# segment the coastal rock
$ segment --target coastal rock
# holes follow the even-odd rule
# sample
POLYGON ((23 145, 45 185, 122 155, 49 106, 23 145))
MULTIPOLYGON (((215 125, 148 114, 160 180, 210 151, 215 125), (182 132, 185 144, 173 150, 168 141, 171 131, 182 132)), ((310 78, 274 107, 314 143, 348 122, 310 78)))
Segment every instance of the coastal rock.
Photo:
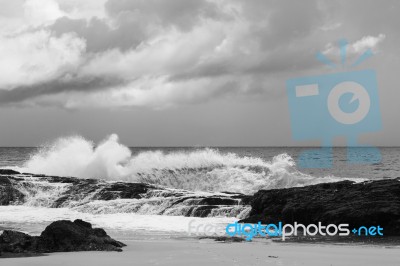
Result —
POLYGON ((21 232, 8 230, 4 230, 3 234, 0 237, 0 253, 42 253, 59 252, 82 251, 121 251, 125 244, 115 240, 108 236, 106 232, 100 228, 92 228, 92 224, 78 219, 73 222, 66 220, 62 220, 51 223, 41 234, 40 236, 31 236, 21 232))
POLYGON ((141 195, 147 192, 151 188, 155 188, 147 184, 141 183, 126 183, 119 182, 115 183, 111 183, 110 186, 105 187, 98 191, 94 197, 94 199, 99 200, 110 200, 119 198, 124 199, 137 199, 141 198, 141 195))
POLYGON ((216 216, 233 217, 243 217, 240 215, 248 213, 249 207, 249 197, 243 194, 226 192, 216 193, 200 193, 179 189, 173 189, 146 183, 120 182, 109 182, 97 179, 86 179, 70 177, 49 176, 25 173, 12 172, 0 169, 0 205, 25 205, 55 208, 73 208, 78 211, 93 213, 114 213, 118 212, 163 215, 180 215, 190 217, 212 217, 216 216))
POLYGON ((73 222, 66 220, 62 220, 51 223, 41 234, 38 249, 39 250, 43 249, 43 252, 75 251, 88 251, 92 250, 101 251, 122 251, 121 247, 126 245, 109 237, 103 229, 99 228, 92 228, 92 224, 78 219, 73 222))
POLYGON ((14 170, 8 169, 0 169, 0 175, 11 175, 20 174, 20 173, 14 170))
POLYGON ((298 187, 285 189, 263 190, 258 191, 251 199, 251 211, 249 217, 240 221, 243 223, 254 223, 261 222, 266 224, 279 222, 292 224, 296 222, 304 224, 316 224, 320 222, 325 225, 345 223, 349 224, 350 228, 364 226, 375 226, 379 225, 384 228, 383 232, 385 236, 396 235, 400 235, 400 179, 390 179, 356 183, 349 181, 345 181, 334 183, 327 183, 303 187, 298 187))
POLYGON ((1 236, 0 234, 0 254, 3 253, 25 253, 32 252, 32 247, 35 247, 38 239, 27 234, 21 232, 9 230, 4 230, 2 234, 1 236))

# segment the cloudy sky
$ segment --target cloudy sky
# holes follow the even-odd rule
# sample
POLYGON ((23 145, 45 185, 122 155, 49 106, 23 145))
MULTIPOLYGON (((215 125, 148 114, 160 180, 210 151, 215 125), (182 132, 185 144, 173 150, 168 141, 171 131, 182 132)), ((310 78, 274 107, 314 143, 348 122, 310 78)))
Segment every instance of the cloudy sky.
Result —
POLYGON ((76 134, 97 141, 112 133, 117 133, 124 144, 135 146, 191 146, 195 145, 232 146, 307 145, 319 142, 299 143, 292 140, 285 86, 286 79, 306 75, 326 74, 336 72, 316 60, 315 54, 320 51, 336 62, 340 61, 336 46, 339 39, 346 38, 349 42, 349 60, 354 60, 367 49, 371 49, 376 55, 353 70, 372 68, 377 71, 383 127, 383 132, 363 135, 361 140, 377 145, 400 145, 399 107, 400 93, 397 87, 400 67, 399 45, 400 1, 349 1, 173 0, 0 0, 0 146, 34 146, 61 136, 76 134))

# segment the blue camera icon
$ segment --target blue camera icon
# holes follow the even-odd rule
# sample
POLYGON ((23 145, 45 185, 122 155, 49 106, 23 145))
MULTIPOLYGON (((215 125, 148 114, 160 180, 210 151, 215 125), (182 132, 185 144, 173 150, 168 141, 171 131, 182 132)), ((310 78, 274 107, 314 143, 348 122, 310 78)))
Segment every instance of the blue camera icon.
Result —
POLYGON ((348 155, 348 161, 354 163, 372 163, 380 161, 380 152, 375 148, 358 144, 357 139, 360 134, 379 131, 382 127, 379 104, 378 89, 375 71, 371 70, 363 70, 297 78, 287 80, 287 91, 293 138, 298 141, 313 140, 320 140, 322 148, 314 150, 307 150, 300 155, 298 166, 308 168, 326 168, 332 166, 332 143, 334 138, 343 136, 347 138, 348 155), (360 156, 359 152, 349 147, 364 147, 363 152, 367 152, 369 156, 360 156))

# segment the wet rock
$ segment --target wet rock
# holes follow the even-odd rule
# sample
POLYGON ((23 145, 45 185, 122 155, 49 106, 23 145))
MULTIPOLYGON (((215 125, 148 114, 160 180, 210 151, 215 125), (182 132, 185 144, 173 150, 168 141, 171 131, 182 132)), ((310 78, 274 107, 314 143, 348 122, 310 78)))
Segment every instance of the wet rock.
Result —
POLYGON ((11 175, 20 174, 19 172, 9 169, 0 169, 0 175, 11 175))
POLYGON ((213 197, 208 197, 203 199, 197 204, 202 205, 238 205, 238 200, 233 199, 231 198, 213 197))
POLYGON ((146 184, 140 183, 125 183, 119 182, 117 183, 110 183, 110 185, 103 188, 99 191, 98 191, 94 197, 94 199, 101 200, 110 200, 119 198, 124 199, 131 199, 133 198, 138 199, 142 197, 141 194, 146 193, 149 189, 150 188, 154 188, 151 186, 146 184))
POLYGON ((90 223, 80 220, 76 220, 73 222, 66 220, 62 220, 51 223, 40 235, 40 245, 38 247, 39 250, 43 250, 43 252, 75 251, 87 251, 91 250, 104 251, 121 251, 124 244, 109 237, 103 229, 97 228, 93 229, 90 223))
POLYGON ((3 253, 19 253, 30 252, 33 246, 36 246, 37 238, 26 234, 21 232, 9 230, 4 230, 2 234, 1 236, 0 234, 0 252, 3 253))
MULTIPOLYGON (((40 191, 39 195, 43 193, 48 193, 53 198, 46 200, 42 200, 34 203, 39 206, 55 208, 68 207, 78 207, 86 211, 96 212, 97 211, 114 212, 112 205, 108 207, 97 204, 97 208, 87 206, 88 203, 99 201, 111 201, 121 199, 138 199, 137 203, 124 210, 134 212, 138 211, 142 205, 147 205, 153 214, 158 214, 179 215, 197 217, 206 217, 219 212, 213 212, 214 209, 223 208, 226 210, 227 215, 235 216, 248 207, 249 203, 249 197, 243 194, 230 192, 201 194, 189 191, 177 189, 171 189, 151 184, 143 183, 115 182, 108 182, 96 179, 88 179, 30 174, 11 174, 10 171, 8 176, 0 176, 0 199, 0 204, 5 205, 10 205, 23 204, 26 197, 35 200, 37 191, 40 191), (231 212, 225 208, 231 208, 231 212)), ((126 204, 130 204, 128 200, 126 204)))
POLYGON ((39 236, 31 236, 21 232, 6 230, 3 233, 0 237, 0 253, 42 253, 59 252, 82 251, 121 251, 125 244, 115 240, 108 236, 106 232, 100 228, 93 228, 90 223, 80 220, 76 220, 73 222, 66 220, 62 220, 51 223, 39 236))
POLYGON ((381 180, 356 183, 349 181, 345 181, 334 183, 327 183, 304 187, 300 187, 284 189, 264 190, 258 191, 250 200, 252 209, 249 217, 240 221, 246 223, 256 223, 259 221, 263 223, 277 223, 280 221, 293 224, 295 222, 306 224, 316 224, 320 222, 325 225, 345 223, 349 224, 350 228, 362 226, 375 226, 379 225, 384 228, 383 235, 400 235, 400 179, 393 179, 389 180, 381 180))

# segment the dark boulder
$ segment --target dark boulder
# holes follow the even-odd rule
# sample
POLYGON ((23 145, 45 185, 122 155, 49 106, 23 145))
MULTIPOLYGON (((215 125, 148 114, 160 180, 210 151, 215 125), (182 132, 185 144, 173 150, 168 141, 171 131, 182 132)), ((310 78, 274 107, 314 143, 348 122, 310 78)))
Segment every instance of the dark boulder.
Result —
POLYGON ((5 230, 0 237, 0 253, 40 253, 59 252, 82 251, 121 251, 125 244, 115 240, 108 236, 106 232, 100 228, 93 228, 90 223, 80 220, 76 220, 73 222, 66 220, 62 220, 51 223, 39 236, 31 236, 17 231, 5 230))
POLYGON ((47 226, 40 236, 42 244, 45 248, 45 252, 70 251, 86 251, 90 250, 107 251, 122 251, 121 248, 126 245, 109 237, 103 229, 97 228, 93 229, 90 223, 80 220, 76 220, 73 222, 66 220, 60 220, 62 221, 57 221, 47 226))
POLYGON ((356 183, 349 181, 345 181, 334 183, 327 183, 304 187, 300 187, 284 189, 264 190, 260 190, 252 197, 251 202, 252 209, 249 217, 240 221, 244 223, 256 223, 259 221, 263 223, 277 223, 280 221, 287 223, 317 224, 319 221, 323 224, 333 224, 348 223, 351 227, 368 226, 375 226, 379 225, 384 228, 384 235, 400 235, 400 179, 385 180, 371 181, 360 183, 356 183))
POLYGON ((37 238, 38 237, 33 237, 24 233, 16 231, 8 230, 4 230, 2 234, 1 236, 0 234, 0 253, 23 253, 30 252, 32 247, 36 246, 37 238))

